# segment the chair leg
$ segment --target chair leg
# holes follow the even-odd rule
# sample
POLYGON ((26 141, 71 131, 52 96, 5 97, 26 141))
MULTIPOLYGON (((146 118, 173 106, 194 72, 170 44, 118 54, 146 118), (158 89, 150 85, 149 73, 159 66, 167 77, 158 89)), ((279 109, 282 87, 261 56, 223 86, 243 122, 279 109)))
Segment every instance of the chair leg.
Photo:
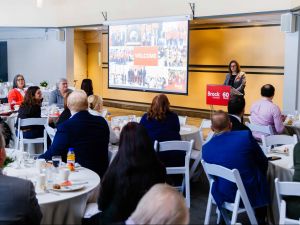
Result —
POLYGON ((217 220, 217 224, 221 223, 220 222, 221 214, 218 208, 216 208, 217 220))
POLYGON ((190 178, 192 178, 196 170, 196 169, 200 162, 202 157, 201 158, 201 154, 199 151, 199 156, 197 157, 193 163, 193 164, 190 171, 190 178))
POLYGON ((210 193, 209 193, 207 205, 205 217, 204 224, 207 225, 209 224, 210 220, 211 211, 212 205, 212 197, 210 193))
POLYGON ((190 208, 190 185, 189 174, 190 173, 186 172, 185 177, 185 187, 186 195, 187 207, 190 208))

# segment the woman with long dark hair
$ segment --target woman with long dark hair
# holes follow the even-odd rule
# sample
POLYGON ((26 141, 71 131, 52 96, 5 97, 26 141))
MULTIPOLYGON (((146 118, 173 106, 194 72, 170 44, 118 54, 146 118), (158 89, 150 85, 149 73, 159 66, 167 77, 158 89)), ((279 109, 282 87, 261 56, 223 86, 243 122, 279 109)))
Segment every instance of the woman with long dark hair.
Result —
POLYGON ((155 153, 151 142, 144 127, 134 122, 130 122, 123 127, 120 137, 119 149, 116 155, 104 176, 101 185, 99 200, 98 202, 99 208, 102 212, 100 216, 100 222, 103 224, 109 224, 113 222, 118 222, 125 221, 135 209, 139 201, 146 192, 156 183, 164 183, 166 180, 166 171, 165 169, 158 159, 155 153))
POLYGON ((155 140, 162 141, 181 140, 180 133, 179 135, 180 129, 180 125, 178 116, 170 110, 170 103, 166 95, 162 94, 158 94, 160 95, 155 96, 149 109, 147 113, 145 113, 141 119, 140 123, 145 127, 152 141, 153 144, 155 140))
POLYGON ((228 71, 229 71, 225 78, 224 85, 226 85, 230 86, 234 88, 241 93, 244 94, 244 89, 246 85, 246 79, 245 72, 243 72, 241 71, 239 63, 235 60, 231 60, 228 66, 228 71))
POLYGON ((25 80, 23 75, 19 74, 18 74, 14 77, 13 84, 13 89, 9 91, 8 96, 8 101, 9 103, 13 103, 17 105, 20 105, 22 102, 25 95, 25 80))
MULTIPOLYGON (((19 109, 18 114, 18 118, 22 119, 33 118, 41 118, 41 111, 42 97, 42 93, 39 87, 37 86, 32 86, 27 89, 27 90, 23 101, 19 109)), ((23 132, 24 138, 33 138, 42 137, 43 135, 44 126, 40 126, 38 125, 36 126, 29 126, 21 127, 21 128, 23 132)))
POLYGON ((87 95, 88 96, 93 95, 93 87, 92 80, 90 79, 83 79, 81 85, 81 89, 85 91, 87 95))

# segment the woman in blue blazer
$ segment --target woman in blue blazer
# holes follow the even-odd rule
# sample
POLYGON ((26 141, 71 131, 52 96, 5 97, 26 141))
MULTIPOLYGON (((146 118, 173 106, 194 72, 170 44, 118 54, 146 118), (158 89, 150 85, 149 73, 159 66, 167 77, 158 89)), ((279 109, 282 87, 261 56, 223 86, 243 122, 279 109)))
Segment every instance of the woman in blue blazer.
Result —
MULTIPOLYGON (((180 125, 178 116, 170 110, 170 104, 167 96, 163 94, 158 94, 153 100, 150 108, 147 113, 145 113, 141 119, 140 123, 145 127, 154 145, 155 139, 159 142, 177 140, 181 140, 180 131, 180 125)), ((165 166, 172 166, 170 167, 179 166, 184 166, 185 152, 181 151, 169 151, 165 152, 158 152, 158 156, 165 166)), ((168 184, 176 185, 182 181, 180 175, 178 176, 169 176, 168 184)))

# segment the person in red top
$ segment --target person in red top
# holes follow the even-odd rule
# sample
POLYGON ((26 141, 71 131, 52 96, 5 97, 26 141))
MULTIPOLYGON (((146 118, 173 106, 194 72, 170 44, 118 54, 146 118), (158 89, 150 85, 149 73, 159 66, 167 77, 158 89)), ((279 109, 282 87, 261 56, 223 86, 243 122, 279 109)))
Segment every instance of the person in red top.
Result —
POLYGON ((19 74, 15 76, 13 82, 13 88, 8 94, 8 101, 9 103, 13 103, 17 105, 21 105, 22 102, 25 95, 25 83, 24 76, 20 74, 19 74))

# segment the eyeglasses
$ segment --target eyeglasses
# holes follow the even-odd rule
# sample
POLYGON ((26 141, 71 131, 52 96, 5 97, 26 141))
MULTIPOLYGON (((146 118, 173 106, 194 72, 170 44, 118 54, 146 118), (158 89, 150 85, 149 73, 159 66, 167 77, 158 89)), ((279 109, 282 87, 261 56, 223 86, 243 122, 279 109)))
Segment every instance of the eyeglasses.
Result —
POLYGON ((24 79, 23 78, 19 78, 19 79, 16 80, 18 81, 24 81, 24 79))

